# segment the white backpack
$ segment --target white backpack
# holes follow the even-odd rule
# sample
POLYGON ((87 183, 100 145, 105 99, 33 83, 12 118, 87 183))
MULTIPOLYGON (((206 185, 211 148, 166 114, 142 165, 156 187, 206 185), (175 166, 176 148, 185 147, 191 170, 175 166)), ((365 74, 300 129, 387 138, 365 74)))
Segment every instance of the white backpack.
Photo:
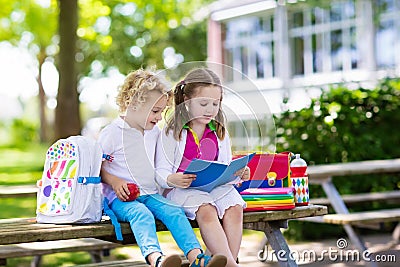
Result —
POLYGON ((103 156, 101 146, 93 139, 82 136, 72 136, 66 139, 61 139, 54 143, 47 151, 41 183, 41 186, 37 196, 37 216, 36 218, 38 223, 89 223, 98 222, 102 219, 103 202, 100 173, 101 165, 103 156))

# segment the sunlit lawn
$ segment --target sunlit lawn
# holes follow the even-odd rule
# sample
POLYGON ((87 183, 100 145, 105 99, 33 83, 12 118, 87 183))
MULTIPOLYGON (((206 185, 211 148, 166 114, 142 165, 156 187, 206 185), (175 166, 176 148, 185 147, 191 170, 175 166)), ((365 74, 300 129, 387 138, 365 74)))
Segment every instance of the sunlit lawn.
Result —
POLYGON ((36 183, 36 180, 40 179, 43 167, 46 151, 48 147, 47 145, 40 145, 35 144, 27 146, 23 148, 16 148, 0 147, 0 185, 16 185, 29 184, 36 183))
POLYGON ((0 219, 11 218, 35 217, 36 203, 36 198, 32 197, 28 198, 0 198, 0 219))
MULTIPOLYGON (((45 154, 47 149, 47 145, 42 145, 34 144, 20 148, 0 147, 0 185, 21 185, 34 184, 41 178, 45 154)), ((0 218, 10 218, 33 217, 35 216, 36 199, 33 197, 28 198, 0 198, 0 218)))

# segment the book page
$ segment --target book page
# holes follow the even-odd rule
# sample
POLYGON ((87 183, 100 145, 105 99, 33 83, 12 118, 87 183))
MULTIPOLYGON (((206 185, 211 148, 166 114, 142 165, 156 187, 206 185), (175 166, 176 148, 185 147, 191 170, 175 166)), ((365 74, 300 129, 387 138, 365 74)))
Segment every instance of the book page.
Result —
POLYGON ((235 173, 239 170, 245 167, 250 160, 251 160, 255 153, 254 153, 233 160, 229 165, 214 161, 209 161, 198 159, 193 159, 192 161, 184 172, 185 173, 189 173, 196 174, 197 176, 196 180, 193 181, 190 187, 196 189, 209 192, 217 186, 231 182, 236 179, 235 173))

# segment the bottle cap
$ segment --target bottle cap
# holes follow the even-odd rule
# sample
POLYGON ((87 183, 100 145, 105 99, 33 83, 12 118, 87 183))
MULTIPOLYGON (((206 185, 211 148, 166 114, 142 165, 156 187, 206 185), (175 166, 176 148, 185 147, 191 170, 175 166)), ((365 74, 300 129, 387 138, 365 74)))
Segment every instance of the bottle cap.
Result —
POLYGON ((296 154, 295 157, 290 164, 291 167, 306 167, 307 165, 307 164, 301 157, 300 159, 300 154, 296 154))

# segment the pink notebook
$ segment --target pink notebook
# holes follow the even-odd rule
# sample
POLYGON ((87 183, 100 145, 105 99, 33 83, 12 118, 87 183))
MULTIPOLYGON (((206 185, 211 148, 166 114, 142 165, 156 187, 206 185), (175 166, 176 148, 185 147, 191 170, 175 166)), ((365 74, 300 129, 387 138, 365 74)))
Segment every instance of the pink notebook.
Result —
POLYGON ((269 211, 276 210, 287 210, 296 208, 294 202, 293 204, 281 205, 268 205, 260 207, 247 207, 243 210, 246 212, 255 211, 266 211, 271 210, 269 211))
POLYGON ((294 189, 286 187, 284 188, 249 188, 241 192, 240 193, 240 194, 245 195, 260 195, 279 194, 292 194, 294 189))

